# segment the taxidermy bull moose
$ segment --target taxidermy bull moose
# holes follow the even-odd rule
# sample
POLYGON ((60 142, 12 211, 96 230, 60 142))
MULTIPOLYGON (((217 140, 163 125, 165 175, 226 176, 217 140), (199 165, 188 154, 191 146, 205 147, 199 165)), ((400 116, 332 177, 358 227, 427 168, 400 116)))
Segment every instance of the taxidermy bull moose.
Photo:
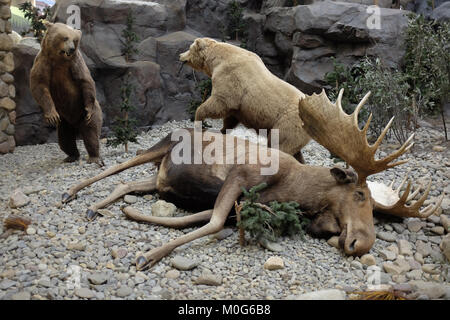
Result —
MULTIPOLYGON (((183 142, 174 141, 168 136, 143 153, 128 161, 110 168, 96 176, 82 181, 63 194, 63 202, 71 201, 79 190, 110 175, 115 174, 133 166, 154 162, 160 167, 157 175, 143 180, 121 184, 104 200, 89 207, 86 214, 89 220, 94 218, 97 210, 109 204, 128 193, 135 192, 145 193, 157 191, 162 197, 171 196, 186 201, 190 200, 206 206, 208 210, 183 217, 159 217, 144 215, 129 206, 121 209, 128 217, 137 221, 159 224, 174 228, 181 228, 204 222, 204 226, 139 256, 136 262, 137 270, 153 265, 177 247, 201 237, 220 231, 235 203, 241 195, 243 187, 247 189, 264 182, 269 186, 260 193, 259 202, 264 204, 273 201, 295 201, 313 219, 308 231, 314 236, 325 237, 339 234, 339 244, 347 255, 362 255, 370 250, 375 240, 373 210, 402 217, 415 217, 424 218, 430 215, 439 207, 443 197, 436 204, 420 210, 431 188, 431 180, 424 192, 415 203, 408 206, 408 202, 416 198, 422 187, 410 194, 411 182, 399 197, 401 186, 395 191, 387 187, 391 192, 397 194, 396 200, 391 203, 383 203, 373 197, 366 181, 367 177, 406 162, 402 160, 392 163, 412 147, 412 136, 396 151, 382 159, 375 160, 375 153, 391 125, 392 119, 372 146, 367 143, 366 135, 371 116, 362 130, 358 128, 358 113, 368 98, 370 93, 365 96, 351 116, 342 111, 341 102, 343 91, 341 91, 336 104, 330 102, 324 92, 319 95, 307 96, 299 101, 299 113, 305 129, 314 139, 347 162, 355 169, 328 168, 301 164, 294 157, 278 150, 257 145, 269 154, 278 153, 278 171, 271 175, 262 175, 260 168, 264 167, 259 158, 256 164, 235 164, 222 164, 227 162, 192 164, 176 164, 171 155, 183 142)), ((250 149, 256 145, 247 141, 245 147, 235 152, 226 150, 222 157, 230 156, 235 160, 240 157, 251 158, 250 149)), ((210 136, 218 140, 229 135, 207 131, 210 136)), ((201 142, 203 148, 207 148, 213 139, 201 142)), ((196 130, 190 128, 189 135, 194 136, 196 130)), ((238 143, 239 138, 231 137, 238 143)))

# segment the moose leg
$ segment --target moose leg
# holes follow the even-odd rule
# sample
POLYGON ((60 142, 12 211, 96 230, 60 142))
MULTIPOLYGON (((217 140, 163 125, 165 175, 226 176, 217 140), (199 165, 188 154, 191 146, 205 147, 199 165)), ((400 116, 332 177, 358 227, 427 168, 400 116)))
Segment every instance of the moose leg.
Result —
POLYGON ((105 207, 116 201, 118 199, 129 193, 135 192, 140 193, 149 193, 156 190, 156 184, 157 176, 155 175, 150 178, 132 182, 124 183, 120 183, 109 196, 101 201, 90 206, 86 212, 86 216, 88 220, 93 220, 97 214, 97 210, 105 207))
POLYGON ((170 139, 170 134, 154 146, 148 150, 141 154, 125 162, 109 168, 105 170, 101 173, 94 177, 87 179, 83 180, 76 185, 72 186, 69 190, 62 195, 62 203, 66 203, 74 199, 77 192, 86 187, 111 175, 113 175, 125 170, 131 167, 140 165, 149 162, 153 161, 157 161, 163 158, 171 147, 173 143, 170 139))
POLYGON ((141 213, 137 210, 129 206, 128 207, 122 208, 122 210, 128 218, 139 222, 143 222, 156 224, 172 228, 182 228, 186 227, 203 222, 209 221, 212 215, 213 211, 212 209, 204 211, 190 215, 182 217, 161 217, 145 215, 141 213))
POLYGON ((207 235, 215 233, 222 229, 227 217, 235 202, 242 192, 240 186, 246 184, 236 175, 230 175, 226 180, 219 194, 214 207, 210 221, 202 227, 196 230, 171 241, 140 256, 136 260, 136 269, 141 270, 146 267, 150 267, 173 251, 177 247, 207 235))

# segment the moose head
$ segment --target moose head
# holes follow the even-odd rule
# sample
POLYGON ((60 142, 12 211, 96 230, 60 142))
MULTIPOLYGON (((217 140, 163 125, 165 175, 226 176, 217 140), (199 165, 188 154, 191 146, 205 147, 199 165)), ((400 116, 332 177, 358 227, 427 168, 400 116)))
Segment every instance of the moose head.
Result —
POLYGON ((339 243, 346 253, 352 255, 360 255, 369 251, 375 240, 375 236, 372 212, 376 211, 401 217, 412 217, 425 218, 433 214, 440 205, 444 195, 442 195, 435 206, 431 205, 420 210, 428 195, 431 188, 431 179, 422 196, 413 204, 407 205, 410 201, 415 199, 424 186, 420 186, 411 194, 411 184, 409 180, 405 191, 399 195, 407 179, 406 177, 396 191, 381 184, 366 181, 369 176, 403 164, 409 160, 396 160, 412 148, 414 134, 409 137, 400 148, 391 154, 381 159, 375 159, 376 152, 393 122, 394 118, 388 123, 374 144, 370 145, 367 140, 367 132, 372 117, 372 113, 361 130, 358 125, 358 114, 370 96, 370 92, 365 95, 352 114, 348 115, 343 111, 341 102, 343 94, 342 88, 334 105, 323 92, 307 96, 299 101, 299 114, 302 120, 305 131, 320 144, 331 152, 347 162, 355 171, 355 175, 348 178, 343 171, 335 171, 347 189, 340 189, 341 194, 331 195, 335 208, 315 221, 311 227, 312 231, 318 233, 330 230, 340 234, 339 243))

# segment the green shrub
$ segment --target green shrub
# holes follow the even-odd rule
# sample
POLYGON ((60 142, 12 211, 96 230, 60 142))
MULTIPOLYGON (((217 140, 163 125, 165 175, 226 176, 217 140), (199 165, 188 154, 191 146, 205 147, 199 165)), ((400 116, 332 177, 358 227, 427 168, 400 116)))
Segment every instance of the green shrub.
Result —
POLYGON ((392 132, 399 143, 405 142, 408 137, 410 132, 414 129, 414 125, 417 114, 411 99, 408 94, 409 86, 403 73, 397 70, 392 70, 382 65, 379 59, 371 59, 366 57, 352 66, 347 67, 334 61, 334 70, 326 75, 326 82, 332 87, 329 91, 329 98, 336 101, 339 89, 344 88, 344 95, 342 99, 342 105, 345 112, 351 114, 354 110, 356 106, 368 91, 371 91, 371 95, 365 106, 360 112, 359 117, 360 123, 367 121, 369 114, 372 113, 373 117, 369 129, 369 133, 376 137, 380 135, 382 131, 391 118, 395 116, 394 122, 388 135, 392 132))
POLYGON ((306 227, 310 222, 310 220, 302 216, 299 209, 299 204, 295 202, 281 202, 273 201, 267 207, 256 202, 260 196, 258 192, 267 187, 267 183, 263 183, 253 187, 248 191, 242 187, 245 201, 240 205, 242 206, 240 212, 241 216, 241 220, 238 224, 238 226, 249 232, 252 237, 259 241, 265 239, 271 241, 275 241, 277 237, 284 236, 290 236, 299 235, 303 240, 306 227))
POLYGON ((411 87, 410 94, 415 97, 420 114, 429 114, 434 115, 442 112, 442 104, 449 100, 450 84, 450 23, 446 22, 437 22, 433 20, 427 20, 421 15, 417 16, 412 13, 409 17, 409 25, 406 36, 406 53, 404 59, 404 69, 408 82, 411 87))
POLYGON ((384 126, 392 116, 396 116, 391 131, 401 144, 417 126, 417 120, 419 116, 441 114, 446 138, 448 140, 443 109, 444 103, 449 101, 450 83, 450 24, 446 22, 437 22, 412 14, 409 18, 409 25, 406 32, 406 52, 404 58, 404 63, 401 70, 393 70, 384 66, 378 58, 374 60, 366 57, 349 68, 335 61, 333 71, 327 74, 325 80, 330 88, 328 93, 331 100, 335 100, 340 89, 344 87, 343 108, 348 113, 352 113, 356 105, 366 92, 371 91, 372 95, 367 104, 366 112, 361 114, 361 120, 366 120, 369 112, 373 112, 372 124, 369 131, 375 135, 379 135, 384 126))

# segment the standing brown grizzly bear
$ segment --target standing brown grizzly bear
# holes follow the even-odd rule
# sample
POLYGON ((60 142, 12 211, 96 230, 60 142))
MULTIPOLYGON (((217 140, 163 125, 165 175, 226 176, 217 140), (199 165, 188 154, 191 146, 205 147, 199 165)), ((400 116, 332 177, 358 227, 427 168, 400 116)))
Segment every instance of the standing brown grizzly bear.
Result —
POLYGON ((217 119, 222 118, 224 123, 222 133, 233 128, 240 122, 247 127, 254 129, 279 129, 279 149, 294 156, 300 162, 304 163, 301 150, 311 139, 302 126, 302 122, 298 113, 299 100, 306 96, 295 87, 272 74, 265 66, 259 56, 254 53, 230 44, 218 42, 209 38, 197 38, 187 51, 180 55, 180 60, 186 63, 196 70, 203 72, 212 78, 212 89, 211 96, 198 107, 195 116, 195 121, 201 121, 207 118, 217 119))
POLYGON ((95 84, 78 48, 81 36, 81 32, 61 23, 46 23, 47 31, 41 43, 41 49, 36 57, 31 71, 30 80, 31 93, 42 109, 47 122, 57 127, 59 147, 69 156, 63 161, 70 162, 78 160, 80 156, 76 143, 76 136, 80 133, 89 156, 88 162, 103 165, 99 152, 99 141, 102 124, 102 111, 96 97, 95 84))

